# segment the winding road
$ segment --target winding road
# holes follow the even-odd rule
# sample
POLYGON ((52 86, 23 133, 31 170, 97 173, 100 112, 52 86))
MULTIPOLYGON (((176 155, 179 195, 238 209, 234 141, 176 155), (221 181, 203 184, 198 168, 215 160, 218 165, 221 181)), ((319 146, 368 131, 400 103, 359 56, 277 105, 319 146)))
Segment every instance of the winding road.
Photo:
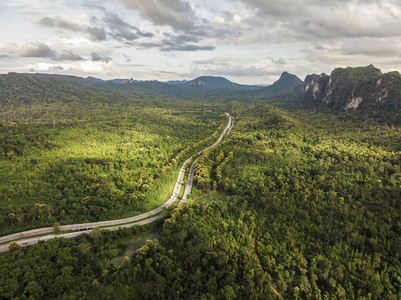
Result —
MULTIPOLYGON (((162 216, 153 216, 159 213, 172 204, 177 200, 184 178, 186 166, 193 157, 189 157, 183 164, 181 168, 171 196, 164 204, 150 211, 133 217, 122 219, 106 221, 67 225, 60 226, 60 231, 72 230, 73 232, 62 234, 49 234, 54 232, 53 227, 45 227, 22 232, 0 237, 0 253, 8 250, 9 242, 16 240, 22 246, 34 245, 40 241, 45 241, 53 238, 60 237, 70 238, 75 237, 81 234, 89 234, 94 227, 112 226, 110 227, 104 228, 108 230, 116 230, 120 228, 131 227, 137 225, 149 224, 162 216), (50 233, 47 235, 43 234, 50 233), (146 220, 141 220, 146 218, 146 220)), ((229 119, 228 124, 219 138, 213 145, 209 146, 196 154, 200 156, 192 163, 190 170, 187 183, 182 200, 178 204, 187 201, 187 197, 191 192, 192 188, 195 164, 200 158, 203 153, 219 144, 231 131, 234 125, 234 118, 229 113, 225 113, 229 119)))
MULTIPOLYGON (((193 182, 194 172, 195 166, 197 162, 201 157, 202 156, 199 156, 192 164, 190 170, 186 187, 183 196, 181 200, 178 204, 179 205, 187 201, 187 197, 190 193, 191 194, 193 182)), ((227 113, 226 114, 229 118, 229 122, 227 126, 217 141, 212 145, 199 152, 198 155, 201 155, 204 152, 214 147, 220 143, 225 136, 226 139, 228 135, 231 131, 234 125, 234 117, 227 113)))

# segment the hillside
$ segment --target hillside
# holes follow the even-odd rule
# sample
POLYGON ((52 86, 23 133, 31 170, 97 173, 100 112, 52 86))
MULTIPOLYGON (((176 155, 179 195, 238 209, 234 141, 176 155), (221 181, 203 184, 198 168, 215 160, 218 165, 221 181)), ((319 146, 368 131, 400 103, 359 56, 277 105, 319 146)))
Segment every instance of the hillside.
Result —
POLYGON ((216 88, 237 89, 256 89, 261 87, 256 86, 240 85, 242 84, 235 83, 223 77, 209 76, 202 76, 187 82, 182 86, 199 87, 216 88))
POLYGON ((259 92, 263 92, 267 94, 284 93, 289 93, 300 94, 302 90, 303 81, 296 76, 287 72, 283 72, 278 80, 271 85, 260 90, 259 92))

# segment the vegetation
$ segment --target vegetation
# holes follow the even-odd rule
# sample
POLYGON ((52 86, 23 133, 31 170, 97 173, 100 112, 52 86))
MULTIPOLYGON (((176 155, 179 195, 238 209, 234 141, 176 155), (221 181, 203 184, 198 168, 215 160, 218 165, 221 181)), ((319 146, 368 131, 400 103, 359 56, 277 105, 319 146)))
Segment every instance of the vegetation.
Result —
MULTIPOLYGON (((256 244, 259 260, 271 283, 284 298, 293 299, 399 299, 401 290, 398 279, 401 271, 398 255, 400 249, 401 233, 398 228, 400 221, 400 152, 393 152, 397 144, 380 143, 381 135, 379 130, 366 133, 363 128, 342 126, 342 121, 323 122, 325 116, 316 114, 312 117, 303 111, 300 119, 268 106, 261 106, 254 110, 242 111, 238 118, 232 139, 202 159, 197 169, 198 186, 207 190, 216 185, 218 189, 237 195, 248 203, 259 227, 256 244), (309 125, 321 124, 319 129, 309 125), (335 132, 334 125, 341 128, 335 132), (369 134, 372 140, 365 140, 369 134)), ((391 139, 400 140, 399 129, 385 127, 386 135, 391 135, 391 139)))
MULTIPOLYGON (((75 298, 92 299, 401 299, 401 293, 401 147, 401 131, 399 126, 375 117, 366 119, 362 113, 351 111, 333 113, 330 108, 310 106, 306 101, 296 108, 299 98, 287 97, 286 110, 267 104, 253 106, 231 100, 214 105, 221 111, 229 111, 235 114, 235 126, 228 138, 216 147, 204 153, 196 165, 194 190, 189 201, 177 208, 169 208, 164 217, 155 224, 110 232, 106 230, 94 229, 91 234, 68 240, 62 238, 22 248, 16 243, 10 243, 9 251, 0 255, 0 298, 41 299, 75 298), (108 263, 111 258, 121 254, 124 248, 119 239, 150 228, 161 230, 161 239, 148 242, 130 258, 117 265, 108 263)), ((90 122, 68 122, 54 127, 40 118, 34 127, 6 120, 9 140, 23 139, 21 154, 14 153, 0 161, 9 171, 0 182, 21 181, 19 192, 26 193, 45 182, 47 189, 55 190, 58 183, 51 178, 71 178, 60 182, 72 183, 63 190, 68 198, 64 208, 66 219, 61 219, 60 200, 53 198, 52 202, 22 200, 12 193, 11 204, 3 205, 5 227, 18 226, 19 211, 10 211, 14 216, 11 222, 7 209, 33 205, 38 213, 33 224, 55 225, 80 219, 95 219, 123 215, 128 207, 132 213, 146 208, 146 202, 126 196, 142 193, 156 202, 160 184, 168 181, 170 171, 198 148, 216 138, 224 120, 220 113, 203 113, 204 105, 183 102, 175 105, 171 99, 156 100, 149 105, 127 93, 119 100, 129 112, 127 119, 121 112, 115 117, 97 112, 98 117, 90 122), (42 130, 46 135, 35 145, 27 138, 42 130), (126 174, 136 179, 129 187, 118 183, 126 174), (88 136, 85 148, 89 155, 73 149, 81 147, 82 136, 88 136), (23 177, 26 172, 36 172, 41 180, 29 185, 34 177, 23 177), (47 150, 42 144, 48 140, 57 146, 47 150), (98 151, 87 145, 103 144, 98 151), (86 189, 91 184, 99 184, 96 190, 86 189), (97 206, 99 215, 92 213, 92 206, 97 206), (24 170, 18 178, 13 170, 24 170), (103 186, 106 177, 109 189, 103 186), (134 158, 140 155, 141 164, 134 158), (52 162, 60 158, 58 166, 52 162), (51 174, 46 170, 58 170, 51 174), (142 190, 145 183, 149 189, 142 190), (168 108, 165 101, 171 101, 168 108)))
POLYGON ((358 115, 362 118, 374 119, 380 122, 390 124, 400 124, 401 76, 399 72, 391 72, 383 74, 380 70, 371 65, 366 67, 349 68, 336 68, 329 77, 325 74, 307 76, 306 83, 311 83, 312 78, 316 80, 314 88, 310 88, 303 96, 306 102, 323 102, 336 111, 341 111, 349 109, 357 111, 352 114, 358 115), (314 90, 314 98, 311 91, 314 90))
POLYGON ((23 103, 17 93, 14 100, 7 96, 2 104, 3 119, 0 123, 0 167, 2 171, 0 177, 0 234, 5 234, 35 227, 51 226, 56 222, 63 224, 120 218, 141 213, 157 206, 168 199, 171 185, 176 179, 175 175, 182 162, 216 137, 223 127, 227 117, 213 112, 205 113, 195 105, 179 108, 180 103, 166 107, 155 106, 145 103, 131 96, 115 94, 114 102, 108 104, 101 91, 91 90, 72 83, 65 83, 75 89, 82 99, 64 106, 69 100, 64 82, 46 78, 44 82, 37 78, 11 74, 6 87, 1 91, 6 95, 12 95, 10 91, 23 89, 29 91, 33 99, 44 87, 44 99, 56 98, 55 102, 48 105, 46 101, 30 100, 31 105, 23 103), (32 105, 42 113, 38 115, 31 114, 32 105), (49 118, 49 114, 57 108, 57 116, 49 118), (47 81, 53 83, 47 87, 47 81), (31 117, 25 119, 25 113, 31 117))

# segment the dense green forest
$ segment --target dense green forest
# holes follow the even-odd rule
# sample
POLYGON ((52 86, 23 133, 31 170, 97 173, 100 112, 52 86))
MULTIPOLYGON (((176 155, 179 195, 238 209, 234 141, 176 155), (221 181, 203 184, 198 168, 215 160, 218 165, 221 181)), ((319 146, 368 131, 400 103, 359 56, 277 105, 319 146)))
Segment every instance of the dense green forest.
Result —
MULTIPOLYGON (((333 113, 328 109, 285 97, 280 109, 270 104, 250 105, 232 101, 220 102, 213 106, 164 98, 147 100, 134 95, 121 93, 116 105, 95 113, 90 121, 70 119, 53 125, 51 118, 41 117, 29 122, 17 119, 2 121, 1 134, 15 147, 11 155, 3 149, 2 167, 7 173, 1 175, 2 195, 3 233, 33 226, 39 227, 57 220, 64 222, 110 218, 150 209, 145 199, 154 199, 155 204, 163 192, 159 186, 173 181, 174 168, 204 144, 210 143, 227 121, 220 112, 227 111, 235 115, 235 126, 228 138, 216 147, 204 153, 195 168, 195 185, 190 200, 181 206, 169 208, 162 219, 151 225, 110 232, 106 230, 72 239, 57 239, 27 247, 12 244, 9 251, 0 255, 0 298, 12 299, 198 299, 401 299, 401 155, 401 130, 399 126, 351 111, 333 113), (119 266, 108 261, 123 252, 124 244, 119 239, 144 231, 160 231, 160 240, 149 241, 130 258, 126 258, 119 266), (47 148, 47 141, 56 146, 47 148)), ((88 89, 94 94, 109 92, 88 89)))
POLYGON ((166 101, 147 101, 131 95, 113 94, 105 96, 103 91, 91 90, 76 84, 63 82, 51 79, 26 78, 12 73, 7 82, 12 87, 3 89, 0 129, 0 167, 2 171, 0 177, 0 233, 5 234, 31 228, 50 226, 56 221, 62 224, 122 218, 152 209, 168 199, 175 179, 175 174, 183 161, 214 139, 227 120, 217 112, 212 112, 204 106, 189 105, 179 102, 167 106, 166 101), (27 91, 31 92, 28 104, 21 100, 27 91), (78 99, 67 98, 72 89, 76 91, 78 99), (17 90, 14 96, 6 91, 17 90), (39 115, 31 114, 32 110, 39 111, 39 115), (42 96, 49 101, 39 100, 42 96), (110 95, 115 97, 110 101, 110 95))

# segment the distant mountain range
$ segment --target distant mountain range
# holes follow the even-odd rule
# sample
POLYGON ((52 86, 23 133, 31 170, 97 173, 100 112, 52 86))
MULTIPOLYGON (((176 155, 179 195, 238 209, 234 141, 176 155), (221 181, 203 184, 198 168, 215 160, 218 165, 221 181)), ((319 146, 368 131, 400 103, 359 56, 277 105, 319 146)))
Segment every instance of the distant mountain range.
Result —
MULTIPOLYGON (((307 75, 304 82, 296 76, 287 72, 283 72, 278 80, 273 84, 269 86, 244 85, 232 82, 224 77, 204 76, 191 80, 182 80, 165 82, 155 81, 142 81, 131 79, 117 79, 106 81, 93 77, 84 78, 75 76, 51 74, 19 74, 21 78, 46 78, 41 91, 45 91, 45 86, 50 84, 50 79, 72 82, 91 88, 114 91, 130 92, 149 95, 155 94, 195 101, 224 101, 228 100, 253 101, 259 102, 266 101, 282 105, 301 103, 308 105, 324 105, 337 111, 358 111, 381 119, 386 118, 394 123, 401 112, 401 75, 397 72, 383 73, 372 65, 364 67, 350 68, 337 68, 328 75, 323 73, 307 75)), ((15 73, 0 75, 2 82, 12 82, 15 73)), ((14 91, 0 85, 0 90, 11 95, 14 91)), ((24 98, 29 98, 29 90, 24 98)), ((59 81, 58 85, 62 86, 59 81)))
POLYGON ((158 84, 162 85, 167 84, 178 87, 191 87, 214 88, 241 89, 259 89, 265 86, 257 85, 244 85, 233 82, 223 77, 209 76, 202 76, 192 80, 179 80, 163 82, 155 80, 136 80, 132 78, 130 79, 120 79, 104 80, 97 78, 93 77, 89 77, 85 78, 75 76, 67 75, 54 74, 36 73, 24 73, 24 75, 29 76, 36 76, 53 78, 62 80, 66 80, 86 85, 95 85, 99 86, 102 84, 112 83, 118 85, 140 84, 147 85, 151 84, 153 86, 158 84))

